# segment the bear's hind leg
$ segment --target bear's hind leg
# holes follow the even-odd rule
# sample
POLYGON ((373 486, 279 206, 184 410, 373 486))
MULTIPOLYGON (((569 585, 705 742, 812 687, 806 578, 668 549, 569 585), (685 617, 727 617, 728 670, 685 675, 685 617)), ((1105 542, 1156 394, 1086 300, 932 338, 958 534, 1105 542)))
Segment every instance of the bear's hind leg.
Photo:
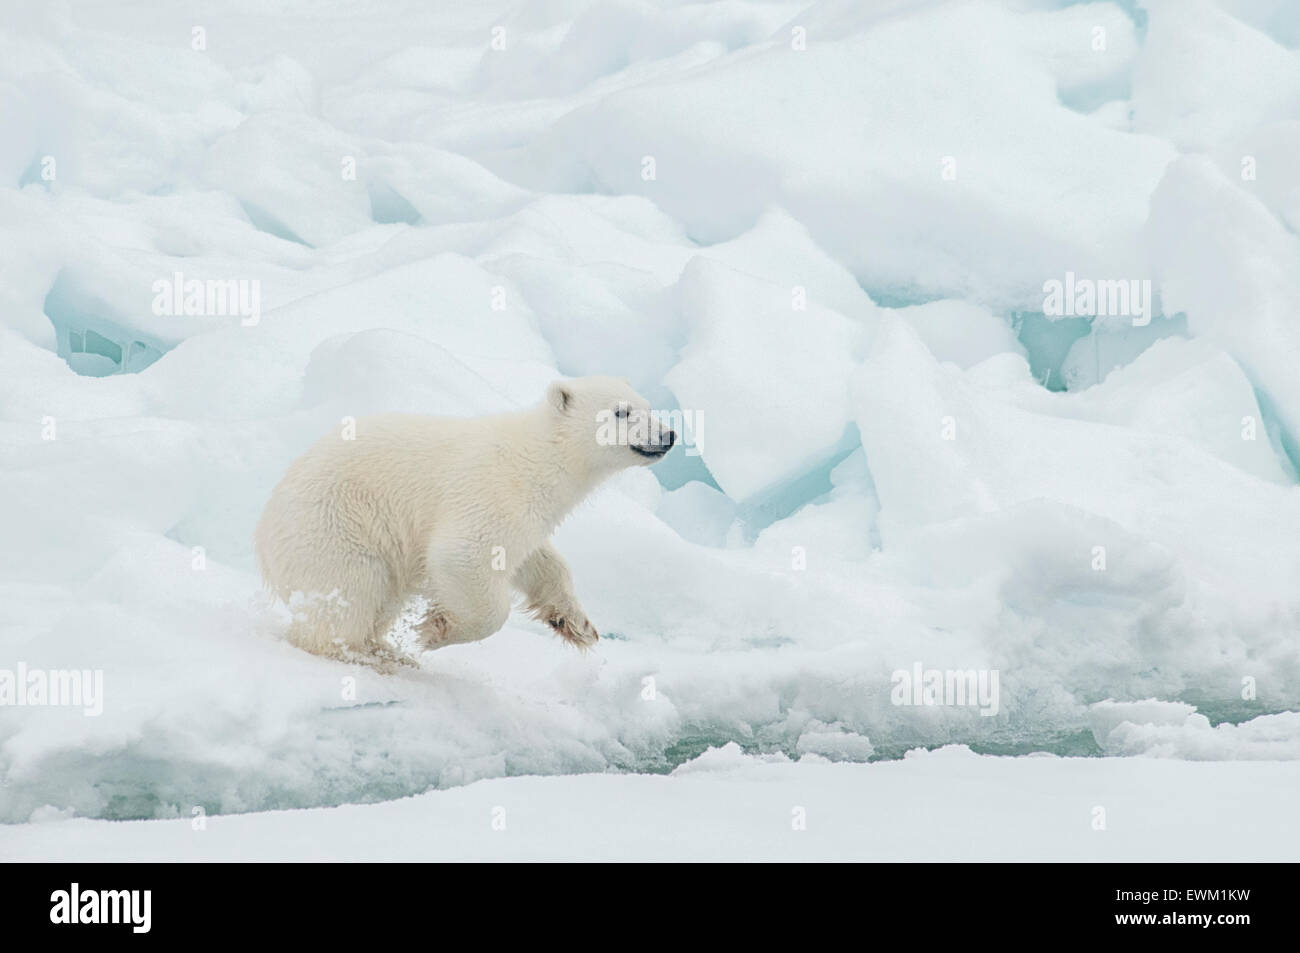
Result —
POLYGON ((450 625, 447 615, 440 609, 431 603, 424 616, 414 630, 421 646, 425 650, 432 650, 450 643, 449 634, 450 625))
POLYGON ((390 673, 398 666, 418 667, 418 663, 387 637, 405 607, 406 595, 404 588, 390 577, 385 596, 379 607, 378 613, 365 646, 365 651, 369 658, 366 662, 383 673, 390 673))
POLYGON ((490 558, 468 559, 458 552, 440 560, 438 551, 431 549, 426 558, 426 576, 421 593, 430 603, 424 618, 416 629, 422 647, 428 651, 448 645, 482 640, 499 630, 506 622, 510 609, 510 594, 507 582, 503 574, 493 569, 490 558))
POLYGON ((392 620, 383 618, 393 601, 392 582, 387 568, 375 557, 357 556, 344 561, 339 578, 320 582, 312 592, 300 597, 300 604, 290 606, 295 615, 288 635, 290 643, 309 652, 327 657, 360 661, 374 653, 392 620))
POLYGON ((446 585, 424 590, 430 604, 423 619, 415 628, 421 647, 426 650, 433 650, 446 645, 480 641, 500 630, 509 615, 510 605, 508 592, 494 588, 487 591, 485 600, 479 603, 471 603, 461 598, 459 593, 453 594, 446 585))

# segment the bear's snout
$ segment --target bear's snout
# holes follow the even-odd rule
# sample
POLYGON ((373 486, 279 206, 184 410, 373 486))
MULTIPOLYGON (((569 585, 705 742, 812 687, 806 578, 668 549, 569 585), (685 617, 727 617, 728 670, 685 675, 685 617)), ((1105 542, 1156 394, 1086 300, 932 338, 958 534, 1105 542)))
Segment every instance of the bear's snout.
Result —
POLYGON ((675 444, 677 437, 674 431, 665 426, 652 426, 648 435, 650 439, 642 445, 629 443, 630 449, 641 456, 654 460, 666 455, 675 444))

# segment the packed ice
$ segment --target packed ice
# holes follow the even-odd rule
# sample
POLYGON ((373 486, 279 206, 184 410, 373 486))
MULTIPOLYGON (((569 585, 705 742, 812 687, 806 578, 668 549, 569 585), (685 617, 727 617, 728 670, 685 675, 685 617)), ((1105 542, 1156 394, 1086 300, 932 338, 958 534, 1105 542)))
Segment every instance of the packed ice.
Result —
POLYGON ((305 4, 232 3, 202 20, 170 3, 23 4, 0 23, 0 668, 103 672, 103 709, 0 705, 0 822, 71 817, 141 819, 376 802, 503 776, 683 770, 724 750, 832 776, 825 762, 892 761, 912 749, 964 744, 978 754, 1300 762, 1300 17, 1288 2, 658 2, 305 4), (651 469, 625 472, 569 516, 554 536, 602 642, 582 656, 520 613, 485 642, 422 654, 417 668, 386 675, 291 648, 252 559, 252 526, 288 462, 346 417, 391 410, 468 416, 526 406, 559 376, 615 374, 690 423, 687 444, 651 469), (998 705, 899 703, 896 672, 998 672, 998 705), (1095 289, 1089 313, 1052 314, 1046 284, 1095 289))

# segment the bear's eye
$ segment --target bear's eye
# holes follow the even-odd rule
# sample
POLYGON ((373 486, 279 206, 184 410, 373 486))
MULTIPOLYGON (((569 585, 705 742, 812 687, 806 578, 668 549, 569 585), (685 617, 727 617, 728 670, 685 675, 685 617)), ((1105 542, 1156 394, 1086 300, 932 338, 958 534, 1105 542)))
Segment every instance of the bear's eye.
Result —
POLYGON ((629 413, 629 408, 625 405, 620 405, 615 411, 615 417, 622 419, 627 417, 629 413))

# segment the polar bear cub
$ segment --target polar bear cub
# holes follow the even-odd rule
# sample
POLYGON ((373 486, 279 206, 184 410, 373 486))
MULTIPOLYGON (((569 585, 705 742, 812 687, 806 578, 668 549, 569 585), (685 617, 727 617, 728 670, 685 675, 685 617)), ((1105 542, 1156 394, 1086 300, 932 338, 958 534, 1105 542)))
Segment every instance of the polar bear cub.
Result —
POLYGON ((606 377, 590 377, 552 383, 540 404, 522 411, 478 418, 453 418, 389 413, 357 419, 354 439, 327 435, 294 461, 268 501, 255 531, 255 550, 265 582, 294 609, 289 635, 291 643, 316 654, 355 660, 393 660, 385 636, 411 596, 423 596, 429 606, 416 630, 423 648, 481 640, 505 625, 515 591, 522 595, 527 610, 575 646, 590 647, 599 637, 574 593, 569 569, 548 538, 565 515, 603 480, 626 467, 651 464, 670 450, 676 438, 625 380, 606 377))

